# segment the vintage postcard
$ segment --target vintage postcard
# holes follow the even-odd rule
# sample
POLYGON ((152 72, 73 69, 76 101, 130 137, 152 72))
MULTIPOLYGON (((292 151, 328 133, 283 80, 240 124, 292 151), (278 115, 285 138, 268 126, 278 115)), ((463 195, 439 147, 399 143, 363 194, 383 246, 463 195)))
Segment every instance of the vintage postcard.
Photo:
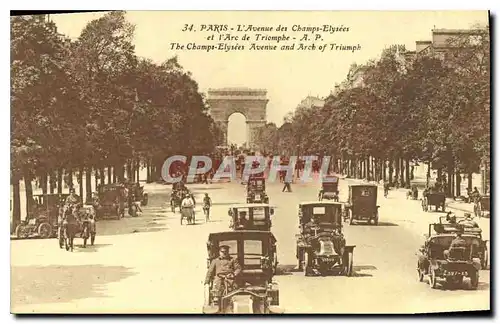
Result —
POLYGON ((416 314, 490 310, 490 31, 488 11, 116 11, 102 12, 11 16, 11 312, 17 314, 65 313, 150 314, 416 314))

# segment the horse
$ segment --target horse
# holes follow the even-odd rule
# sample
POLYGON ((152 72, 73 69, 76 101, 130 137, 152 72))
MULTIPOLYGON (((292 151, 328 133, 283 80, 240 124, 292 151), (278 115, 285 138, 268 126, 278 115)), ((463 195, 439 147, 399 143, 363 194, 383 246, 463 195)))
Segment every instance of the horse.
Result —
POLYGON ((73 210, 77 206, 67 206, 69 207, 64 209, 62 220, 62 229, 60 234, 63 240, 66 251, 73 251, 74 243, 74 239, 79 229, 79 220, 73 215, 73 210))

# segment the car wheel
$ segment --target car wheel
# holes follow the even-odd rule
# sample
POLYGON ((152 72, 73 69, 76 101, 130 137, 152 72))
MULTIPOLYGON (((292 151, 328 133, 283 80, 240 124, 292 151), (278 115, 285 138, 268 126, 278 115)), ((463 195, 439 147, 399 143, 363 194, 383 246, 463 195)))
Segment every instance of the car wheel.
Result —
POLYGON ((434 269, 431 269, 429 272, 429 284, 431 288, 436 289, 437 287, 437 281, 436 274, 434 269))
POLYGON ((16 237, 21 239, 22 238, 26 238, 30 235, 27 233, 29 233, 27 229, 23 224, 19 224, 16 228, 16 237))
POLYGON ((483 270, 487 270, 488 266, 488 250, 486 246, 485 246, 483 254, 483 259, 481 261, 481 269, 483 270))
POLYGON ((349 225, 354 225, 354 218, 353 213, 350 209, 349 211, 349 225))
POLYGON ((417 270, 419 282, 423 282, 424 277, 424 273, 423 271, 417 263, 417 270))
POLYGON ((477 290, 479 281, 479 271, 475 270, 472 270, 470 274, 470 288, 474 290, 477 290))
POLYGON ((310 259, 309 253, 306 250, 304 253, 304 264, 303 268, 304 274, 305 276, 309 276, 311 274, 310 259))
POLYGON ((351 277, 353 274, 353 252, 349 252, 347 256, 347 260, 345 267, 345 274, 347 277, 351 277))

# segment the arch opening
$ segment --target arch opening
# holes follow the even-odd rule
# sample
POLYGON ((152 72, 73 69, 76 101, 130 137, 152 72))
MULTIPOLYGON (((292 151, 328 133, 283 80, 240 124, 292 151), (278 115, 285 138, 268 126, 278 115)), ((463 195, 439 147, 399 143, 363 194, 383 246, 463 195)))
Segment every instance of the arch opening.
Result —
POLYGON ((247 120, 246 116, 239 112, 235 112, 228 117, 227 140, 229 147, 232 143, 238 147, 242 146, 247 147, 247 123, 246 125, 247 120))

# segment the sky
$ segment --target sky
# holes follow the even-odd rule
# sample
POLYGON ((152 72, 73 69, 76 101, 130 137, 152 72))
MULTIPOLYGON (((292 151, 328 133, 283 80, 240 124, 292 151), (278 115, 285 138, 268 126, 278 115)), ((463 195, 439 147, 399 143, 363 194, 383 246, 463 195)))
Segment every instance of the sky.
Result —
MULTIPOLYGON (((126 18, 136 26, 134 41, 137 56, 148 57, 159 64, 177 54, 180 63, 198 83, 202 92, 210 88, 243 87, 266 89, 269 101, 267 107, 267 121, 281 125, 284 116, 295 109, 302 99, 310 95, 324 97, 329 95, 335 84, 343 81, 352 63, 362 64, 371 59, 379 57, 383 49, 393 44, 404 44, 408 50, 415 50, 415 41, 432 39, 432 29, 465 29, 477 24, 488 25, 488 11, 291 11, 129 11, 126 18), (347 32, 321 33, 322 40, 315 44, 332 43, 347 45, 360 45, 361 49, 353 53, 349 51, 312 50, 276 51, 251 51, 247 49, 242 51, 220 52, 193 51, 172 49, 170 44, 174 42, 186 45, 188 43, 211 44, 206 38, 215 33, 200 30, 202 24, 226 24, 235 31, 227 30, 233 36, 239 36, 240 40, 231 42, 242 44, 241 38, 244 32, 237 33, 237 24, 273 27, 280 25, 288 28, 287 32, 261 32, 268 35, 275 36, 284 34, 296 38, 295 44, 307 32, 291 32, 292 25, 309 26, 331 25, 337 27, 349 27, 347 32), (182 31, 185 24, 192 25, 196 31, 182 31)), ((60 32, 76 39, 87 23, 94 19, 101 17, 104 13, 50 15, 60 32)), ((241 144, 244 140, 244 118, 235 115, 236 123, 229 123, 229 134, 240 135, 232 141, 241 144)), ((256 33, 247 32, 252 38, 256 33)), ((316 33, 308 33, 310 38, 316 33)), ((263 45, 270 42, 259 42, 263 45)))

